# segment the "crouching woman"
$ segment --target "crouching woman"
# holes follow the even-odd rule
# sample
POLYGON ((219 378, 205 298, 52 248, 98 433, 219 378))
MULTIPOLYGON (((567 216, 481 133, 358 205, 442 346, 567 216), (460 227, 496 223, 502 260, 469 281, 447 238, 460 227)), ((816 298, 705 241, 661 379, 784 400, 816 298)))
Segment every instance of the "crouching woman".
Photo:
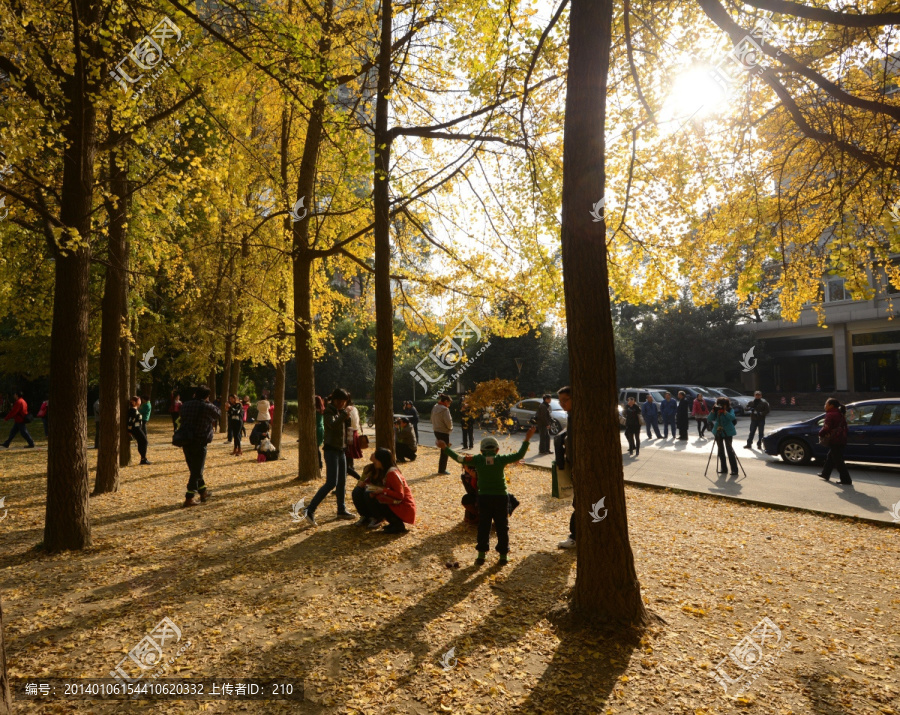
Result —
POLYGON ((397 534, 407 532, 405 524, 413 524, 415 520, 416 506, 409 486, 397 467, 393 455, 390 450, 382 448, 374 451, 370 458, 372 464, 366 467, 363 473, 363 478, 351 494, 361 518, 358 525, 374 528, 385 519, 388 523, 384 528, 384 533, 397 534))

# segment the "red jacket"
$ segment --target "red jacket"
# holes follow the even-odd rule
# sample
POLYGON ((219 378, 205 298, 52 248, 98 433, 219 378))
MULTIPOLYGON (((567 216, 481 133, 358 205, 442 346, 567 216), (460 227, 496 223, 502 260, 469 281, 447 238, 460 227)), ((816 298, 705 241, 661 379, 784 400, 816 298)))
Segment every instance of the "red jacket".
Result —
POLYGON ((384 491, 375 495, 379 502, 387 505, 403 522, 414 525, 416 513, 416 506, 410 489, 405 479, 397 468, 393 467, 388 472, 385 478, 384 491), (400 504, 394 504, 397 500, 400 504))
POLYGON ((20 397, 14 404, 12 408, 5 418, 5 421, 12 419, 17 423, 25 423, 25 416, 28 412, 27 404, 24 399, 20 397))
POLYGON ((36 416, 40 418, 46 417, 48 413, 48 401, 45 400, 41 405, 38 412, 36 416))
POLYGON ((819 431, 819 435, 829 437, 829 445, 840 446, 845 446, 847 443, 847 427, 845 418, 838 408, 826 410, 823 428, 819 431))

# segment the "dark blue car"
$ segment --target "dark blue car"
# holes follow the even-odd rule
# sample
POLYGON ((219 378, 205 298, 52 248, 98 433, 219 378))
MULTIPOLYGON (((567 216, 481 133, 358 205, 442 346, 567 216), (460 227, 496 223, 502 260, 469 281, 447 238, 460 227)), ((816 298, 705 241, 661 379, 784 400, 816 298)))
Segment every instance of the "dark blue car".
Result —
MULTIPOLYGON (((848 442, 844 454, 846 461, 888 463, 900 464, 900 399, 883 398, 852 403, 846 406, 846 417, 848 428, 848 442)), ((825 460, 828 448, 818 443, 818 433, 824 421, 824 413, 812 419, 782 427, 769 434, 763 439, 764 451, 773 456, 781 456, 784 461, 793 464, 807 464, 812 460, 825 460)))

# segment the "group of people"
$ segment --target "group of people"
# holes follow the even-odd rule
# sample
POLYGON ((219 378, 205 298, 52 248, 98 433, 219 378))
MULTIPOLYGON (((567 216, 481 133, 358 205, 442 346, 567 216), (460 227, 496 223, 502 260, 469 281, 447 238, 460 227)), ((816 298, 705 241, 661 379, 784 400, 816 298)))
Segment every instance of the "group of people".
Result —
MULTIPOLYGON (((711 413, 702 394, 698 393, 692 400, 684 391, 679 391, 677 400, 673 398, 670 392, 665 392, 663 401, 658 404, 650 393, 641 405, 637 405, 634 397, 629 397, 624 407, 625 435, 629 446, 628 455, 639 456, 641 425, 646 427, 647 439, 652 439, 651 428, 658 439, 668 439, 670 426, 673 439, 676 439, 676 426, 678 434, 676 441, 688 441, 688 429, 691 418, 696 422, 699 439, 705 439, 711 423, 711 413), (665 435, 660 433, 659 422, 661 416, 665 435)), ((769 403, 763 399, 761 391, 755 391, 754 400, 747 405, 750 416, 750 430, 746 448, 751 448, 755 436, 757 448, 761 449, 764 436, 765 420, 770 411, 769 403)), ((726 398, 718 398, 712 411, 725 400, 731 410, 730 400, 726 398)), ((731 436, 737 435, 735 430, 731 436)))

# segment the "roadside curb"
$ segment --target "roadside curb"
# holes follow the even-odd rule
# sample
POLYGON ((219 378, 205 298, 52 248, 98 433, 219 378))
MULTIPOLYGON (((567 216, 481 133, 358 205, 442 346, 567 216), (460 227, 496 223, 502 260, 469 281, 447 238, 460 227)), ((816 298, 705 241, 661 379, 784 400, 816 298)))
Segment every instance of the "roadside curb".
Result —
MULTIPOLYGON (((837 514, 830 512, 794 506, 777 504, 740 497, 735 497, 692 490, 687 488, 664 486, 656 484, 632 480, 625 478, 625 483, 639 488, 701 496, 701 497, 732 502, 737 502, 784 511, 803 512, 825 517, 840 519, 856 522, 860 522, 885 528, 898 528, 898 524, 891 522, 860 516, 837 514)), ((523 466, 552 471, 552 467, 536 464, 519 463, 523 466)))

